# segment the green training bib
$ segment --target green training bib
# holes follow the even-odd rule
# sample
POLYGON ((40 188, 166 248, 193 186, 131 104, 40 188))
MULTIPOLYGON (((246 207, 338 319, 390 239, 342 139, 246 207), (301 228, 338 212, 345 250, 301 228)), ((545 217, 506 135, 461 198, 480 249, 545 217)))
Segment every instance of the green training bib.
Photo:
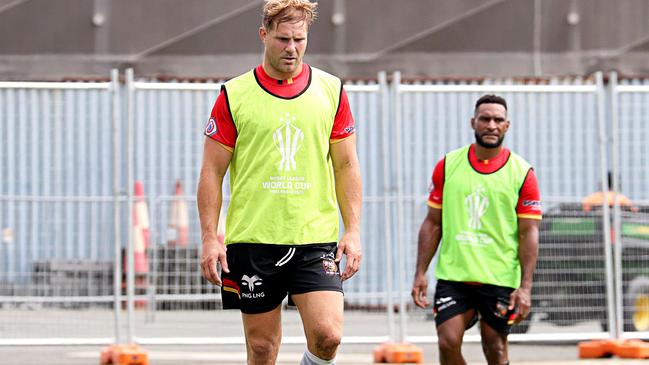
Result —
POLYGON ((332 163, 329 153, 329 141, 340 97, 342 85, 339 79, 315 68, 311 68, 310 82, 305 91, 294 98, 284 98, 273 95, 262 88, 251 71, 225 83, 225 88, 232 117, 238 134, 230 165, 231 200, 226 221, 226 244, 242 242, 280 244, 302 244, 334 242, 338 240, 339 221, 332 163))
POLYGON ((518 220, 516 210, 520 189, 531 166, 518 155, 511 153, 508 160, 502 168, 490 174, 485 174, 475 171, 469 161, 469 145, 446 154, 445 163, 445 176, 442 207, 442 240, 436 272, 437 278, 451 281, 476 282, 514 288, 519 288, 521 276, 518 254, 518 220))

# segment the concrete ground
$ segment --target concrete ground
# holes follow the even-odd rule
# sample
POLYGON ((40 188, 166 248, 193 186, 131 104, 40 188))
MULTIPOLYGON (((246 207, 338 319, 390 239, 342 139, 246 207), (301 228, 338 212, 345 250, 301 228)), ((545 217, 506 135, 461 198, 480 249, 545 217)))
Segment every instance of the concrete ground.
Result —
MULTIPOLYGON (((207 345, 199 346, 158 345, 154 346, 142 346, 149 354, 149 365, 206 365, 210 364, 233 365, 245 365, 245 349, 243 345, 207 345)), ((8 365, 97 365, 102 346, 48 346, 30 347, 19 346, 17 347, 0 347, 0 364, 8 365)), ((578 360, 576 346, 567 344, 541 345, 532 345, 512 344, 510 350, 510 364, 526 365, 647 365, 647 360, 602 359, 588 360, 578 360)), ((372 363, 372 345, 342 345, 337 360, 338 365, 368 364, 372 363)), ((279 365, 298 364, 302 355, 303 345, 283 345, 278 358, 279 365)), ((478 344, 465 344, 464 353, 468 364, 486 364, 478 344)), ((425 356, 425 364, 438 364, 436 346, 429 344, 422 346, 425 356)))
MULTIPOLYGON (((97 365, 103 345, 85 345, 81 346, 53 345, 43 346, 39 339, 53 340, 88 339, 114 338, 114 312, 107 310, 52 310, 45 308, 5 308, 0 311, 0 365, 97 365)), ((243 365, 246 359, 240 315, 237 311, 161 311, 153 313, 140 310, 135 312, 134 325, 135 336, 149 356, 149 365, 205 365, 210 364, 243 365)), ((388 330, 386 313, 350 311, 345 314, 345 335, 336 360, 339 365, 372 364, 372 349, 387 338, 388 330)), ((649 364, 648 360, 632 360, 612 359, 578 360, 577 341, 545 342, 515 342, 513 337, 510 346, 510 364, 543 365, 604 365, 613 364, 630 365, 649 364)), ((285 310, 283 314, 283 333, 285 341, 280 350, 278 365, 298 364, 305 347, 299 316, 295 310, 285 310)), ((407 334, 421 342, 416 344, 424 350, 425 364, 438 364, 438 356, 436 344, 430 340, 434 334, 434 323, 426 318, 425 313, 412 313, 407 321, 407 334)), ((574 326, 559 327, 543 322, 537 321, 532 323, 530 334, 556 336, 568 334, 601 332, 597 321, 579 323, 574 326)), ((465 338, 464 353, 468 364, 485 364, 480 345, 476 340, 476 329, 471 329, 465 338)), ((128 327, 122 324, 121 329, 123 339, 128 327)), ((122 313, 122 321, 126 321, 126 314, 122 313)))

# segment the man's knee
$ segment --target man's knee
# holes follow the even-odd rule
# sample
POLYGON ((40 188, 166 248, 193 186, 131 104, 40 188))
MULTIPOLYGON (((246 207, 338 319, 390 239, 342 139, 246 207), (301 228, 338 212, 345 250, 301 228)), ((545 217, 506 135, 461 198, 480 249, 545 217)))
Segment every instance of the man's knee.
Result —
POLYGON ((462 341, 461 337, 454 336, 441 334, 438 338, 438 344, 440 352, 447 353, 461 352, 462 341))
POLYGON ((250 353, 256 361, 263 360, 270 360, 274 361, 275 358, 279 349, 279 342, 266 338, 247 338, 247 345, 250 353))
POLYGON ((506 363, 508 358, 507 353, 507 339, 500 336, 485 336, 483 333, 482 340, 482 348, 486 358, 487 358, 489 364, 496 364, 500 365, 506 363))
POLYGON ((336 331, 320 331, 315 334, 313 341, 314 346, 317 353, 313 354, 320 358, 325 359, 330 359, 334 357, 338 347, 341 342, 341 334, 336 331))
POLYGON ((501 357, 501 356, 505 355, 505 351, 506 349, 505 344, 499 341, 488 341, 488 340, 482 342, 482 346, 484 353, 488 355, 501 357))
POLYGON ((460 315, 457 315, 448 319, 437 326, 438 344, 440 352, 444 354, 460 353, 467 320, 473 316, 473 312, 467 312, 460 315))

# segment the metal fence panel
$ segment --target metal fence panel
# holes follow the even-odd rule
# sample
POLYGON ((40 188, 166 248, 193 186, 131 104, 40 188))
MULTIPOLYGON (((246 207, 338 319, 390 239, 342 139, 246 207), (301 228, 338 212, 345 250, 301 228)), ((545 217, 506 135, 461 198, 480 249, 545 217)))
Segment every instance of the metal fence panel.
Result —
MULTIPOLYGON (((386 259, 384 225, 384 210, 388 209, 384 192, 390 188, 385 186, 383 175, 385 166, 381 157, 383 145, 379 142, 385 137, 383 133, 389 133, 382 126, 381 114, 384 110, 381 101, 387 94, 387 85, 384 81, 378 84, 374 83, 367 84, 359 83, 346 85, 348 95, 357 130, 357 147, 360 166, 363 177, 363 196, 361 236, 363 237, 363 270, 357 273, 353 280, 344 283, 346 301, 350 307, 361 307, 367 309, 381 305, 385 305, 384 300, 388 293, 384 280, 386 259)), ((341 221, 341 233, 343 226, 341 221)))
POLYGON ((622 306, 621 310, 622 330, 626 332, 644 332, 645 337, 649 332, 649 265, 646 265, 649 261, 649 205, 639 204, 636 211, 621 211, 620 229, 621 255, 621 280, 622 306))
MULTIPOLYGON (((14 216, 18 227, 13 241, 4 245, 8 261, 16 263, 2 268, 12 270, 0 275, 0 315, 4 331, 11 335, 4 339, 24 339, 53 338, 67 340, 78 339, 82 333, 83 338, 114 338, 113 315, 114 288, 113 284, 114 266, 112 226, 104 223, 112 222, 114 210, 112 200, 91 199, 79 200, 65 199, 13 201, 14 216), (67 235, 68 218, 56 215, 57 211, 69 210, 76 212, 80 209, 88 214, 87 225, 73 225, 72 236, 67 235), (93 242, 88 235, 87 240, 80 246, 64 244, 84 235, 84 230, 93 230, 93 242), (75 315, 69 316, 72 311, 75 315)), ((4 205, 10 200, 0 199, 0 204, 4 205)))
POLYGON ((115 73, 114 83, 0 83, 0 227, 3 233, 0 248, 0 319, 9 336, 1 336, 6 340, 49 338, 75 342, 81 334, 86 338, 115 338, 113 317, 115 258, 114 249, 116 237, 113 227, 116 208, 113 193, 113 146, 111 138, 114 122, 115 73), (77 315, 65 318, 72 309, 77 315))
MULTIPOLYGON (((129 141, 130 121, 122 114, 115 126, 112 121, 114 96, 105 83, 33 83, 19 88, 15 83, 0 83, 0 226, 4 235, 0 250, 0 315, 12 336, 32 341, 58 338, 82 344, 84 336, 105 342, 118 335, 119 327, 111 328, 114 287, 104 281, 113 274, 121 284, 123 275, 116 273, 114 242, 126 242, 130 211, 122 195, 132 196, 133 182, 141 183, 150 211, 147 275, 135 279, 135 338, 149 343, 219 341, 220 334, 204 324, 212 311, 220 306, 218 290, 199 276, 200 235, 195 197, 203 143, 202 132, 221 84, 203 84, 134 82, 126 87, 133 87, 132 145, 129 141), (170 222, 172 206, 181 200, 187 208, 187 246, 173 246, 178 234, 170 222), (172 318, 187 318, 188 325, 179 333, 172 318), (119 148, 114 150, 108 136, 117 131, 119 148), (183 191, 175 190, 179 181, 183 191)), ((597 124, 600 88, 590 79, 550 80, 549 84, 521 84, 511 80, 492 80, 467 84, 421 83, 386 83, 384 74, 379 82, 346 84, 357 130, 364 191, 362 232, 364 253, 363 269, 345 285, 347 308, 355 310, 355 320, 383 323, 369 334, 353 329, 345 333, 367 339, 374 335, 395 337, 391 308, 398 303, 411 308, 409 294, 416 253, 417 232, 426 212, 427 187, 435 164, 446 152, 473 141, 469 122, 476 98, 491 89, 507 98, 512 126, 505 144, 535 165, 546 213, 541 230, 541 252, 535 286, 535 314, 528 333, 547 338, 571 338, 601 336, 606 328, 606 251, 602 212, 582 212, 580 198, 598 189, 608 165, 600 160, 600 131, 597 124)), ((612 114, 619 117, 619 129, 613 124, 608 132, 621 142, 606 147, 605 155, 618 153, 621 188, 636 204, 640 213, 620 212, 617 233, 622 246, 624 325, 649 322, 641 311, 649 301, 641 278, 648 259, 644 249, 649 179, 647 165, 646 80, 631 80, 613 96, 618 103, 612 114)), ((418 342, 435 341, 433 318, 427 311, 410 310, 400 323, 401 333, 418 342)), ((230 193, 226 176, 224 206, 230 193)))
POLYGON ((565 328, 578 325, 583 329, 579 332, 596 332, 608 330, 608 321, 606 293, 606 259, 602 210, 584 212, 581 202, 544 202, 548 208, 544 212, 544 218, 540 225, 539 246, 539 254, 534 278, 533 299, 533 309, 534 313, 532 327, 539 327, 544 323, 548 332, 558 331, 557 327, 547 327, 548 324, 565 328))
MULTIPOLYGON (((599 333, 603 330, 599 322, 606 322, 606 276, 601 216, 587 219, 600 222, 589 231, 575 233, 570 237, 552 233, 552 228, 572 224, 580 217, 581 204, 563 204, 578 201, 589 193, 598 189, 601 173, 605 168, 599 154, 597 105, 601 102, 597 92, 602 89, 592 80, 577 79, 568 83, 554 79, 547 85, 522 85, 510 82, 491 84, 487 82, 479 85, 430 83, 420 84, 403 84, 398 86, 396 115, 401 119, 402 150, 400 158, 394 159, 403 193, 399 203, 404 205, 402 224, 395 239, 404 242, 398 254, 404 261, 406 270, 402 295, 410 304, 409 291, 414 270, 417 246, 417 232, 426 213, 427 190, 435 164, 449 151, 473 142, 474 138, 470 123, 476 100, 485 93, 494 92, 506 99, 511 126, 505 141, 506 146, 530 162, 535 169, 547 215, 541 226, 539 270, 535 284, 536 311, 531 328, 527 322, 514 331, 550 335, 559 332, 599 333), (578 329, 565 327, 577 323, 582 324, 578 329), (556 291, 558 281, 563 292, 556 291)), ((411 317, 433 319, 429 312, 416 309, 408 313, 411 317)), ((429 270, 429 298, 434 297, 434 264, 429 270)))
POLYGON ((621 81, 620 85, 615 85, 615 93, 613 97, 617 99, 617 110, 612 111, 618 116, 617 134, 619 143, 617 147, 618 155, 620 190, 633 201, 649 201, 649 189, 647 189, 649 178, 649 147, 646 142, 649 138, 649 131, 647 127, 649 111, 649 80, 630 79, 621 81))
MULTIPOLYGON (((149 333, 166 337, 178 335, 172 332, 162 332, 148 329, 164 324, 160 320, 169 317, 164 314, 181 310, 189 313, 212 310, 220 307, 219 289, 203 279, 200 272, 200 229, 195 197, 204 141, 201 137, 221 84, 156 83, 137 81, 130 85, 134 91, 133 107, 134 111, 133 125, 134 143, 132 147, 134 156, 133 179, 143 186, 145 199, 150 209, 150 233, 146 248, 148 269, 145 275, 135 282, 136 308, 147 310, 136 313, 136 334, 140 337, 149 333), (173 204, 183 203, 188 225, 186 232, 187 236, 181 245, 176 242, 178 233, 170 225, 171 211, 173 204)), ((226 208, 229 185, 226 177, 224 191, 226 208)))
POLYGON ((649 95, 649 81, 635 79, 623 80, 618 84, 617 76, 614 72, 611 77, 613 117, 611 123, 613 134, 612 147, 613 155, 612 160, 613 188, 631 198, 631 206, 619 204, 615 206, 614 213, 615 242, 621 242, 616 246, 616 281, 617 317, 620 324, 618 329, 625 332, 634 332, 632 336, 638 336, 642 332, 645 337, 649 335, 649 270, 647 269, 649 260, 649 191, 647 190, 649 174, 649 150, 646 143, 649 133, 646 127, 649 123, 648 111, 649 95))
MULTIPOLYGON (((15 275, 24 275, 33 258, 98 259, 101 251, 96 235, 98 230, 97 210, 90 204, 74 204, 74 197, 82 198, 112 195, 111 143, 102 141, 102 136, 110 136, 113 123, 110 96, 107 84, 95 84, 95 89, 78 89, 36 88, 30 83, 8 83, 13 87, 0 89, 0 119, 4 120, 0 128, 0 196, 4 200, 0 211, 2 228, 11 238, 14 255, 0 271, 9 278, 15 275), (69 204, 41 205, 28 197, 65 197, 70 199, 69 204), (76 222, 57 226, 55 231, 45 229, 51 221, 76 222), (17 196, 23 201, 31 201, 29 209, 18 205, 17 196), (31 220, 40 224, 30 225, 31 220)), ((3 253, 0 257, 9 255, 9 245, 5 243, 0 249, 3 253)))

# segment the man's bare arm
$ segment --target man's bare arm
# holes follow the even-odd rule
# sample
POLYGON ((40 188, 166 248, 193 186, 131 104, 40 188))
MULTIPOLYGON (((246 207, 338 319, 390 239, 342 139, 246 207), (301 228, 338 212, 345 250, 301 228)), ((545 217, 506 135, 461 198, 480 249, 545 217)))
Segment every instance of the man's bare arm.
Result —
POLYGON ((201 230, 202 251, 201 268, 203 275, 207 280, 216 285, 222 284, 217 268, 218 262, 225 272, 229 272, 226 257, 226 249, 224 244, 217 239, 218 224, 222 203, 222 188, 223 180, 233 154, 211 138, 205 138, 203 161, 200 173, 197 195, 197 201, 201 230))
POLYGON ((539 228, 540 220, 524 218, 518 218, 519 242, 519 258, 521 269, 521 282, 520 287, 511 294, 509 310, 517 308, 517 322, 521 321, 527 317, 531 309, 531 297, 533 274, 536 267, 538 252, 538 246, 539 228))
POLYGON ((427 215, 420 228, 418 238, 418 246, 415 277, 411 294, 416 305, 420 307, 425 308, 428 304, 427 296, 428 282, 426 276, 426 272, 438 248, 442 235, 442 210, 440 209, 429 207, 427 215))
POLYGON ((336 254, 336 261, 339 262, 343 254, 346 255, 347 261, 345 269, 341 276, 342 280, 346 280, 353 276, 360 268, 361 259, 360 224, 362 201, 362 185, 359 162, 356 151, 356 136, 352 135, 341 141, 330 145, 330 153, 334 168, 336 195, 344 225, 345 231, 338 245, 338 250, 336 254))

